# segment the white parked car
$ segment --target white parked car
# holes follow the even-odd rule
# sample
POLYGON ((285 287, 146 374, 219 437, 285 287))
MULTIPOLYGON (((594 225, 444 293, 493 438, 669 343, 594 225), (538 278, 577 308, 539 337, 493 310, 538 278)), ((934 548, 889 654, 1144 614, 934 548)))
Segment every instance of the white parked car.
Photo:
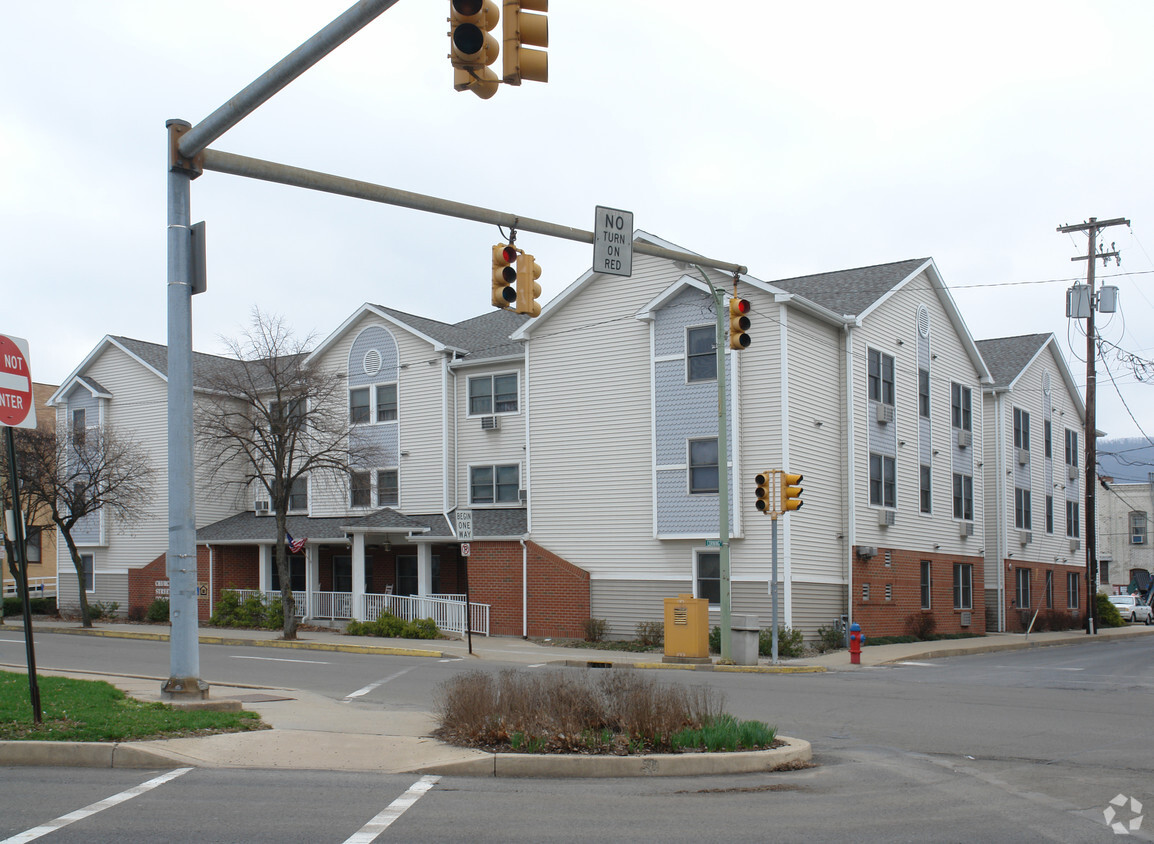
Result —
POLYGON ((1154 623, 1154 608, 1141 602, 1135 595, 1114 595, 1107 598, 1118 610, 1123 619, 1133 622, 1140 621, 1148 625, 1154 623))

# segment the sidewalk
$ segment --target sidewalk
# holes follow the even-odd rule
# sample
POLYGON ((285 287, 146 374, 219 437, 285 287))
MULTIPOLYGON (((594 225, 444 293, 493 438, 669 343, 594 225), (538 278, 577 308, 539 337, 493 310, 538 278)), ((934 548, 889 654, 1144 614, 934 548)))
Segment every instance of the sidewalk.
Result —
MULTIPOLYGON (((565 757, 492 754, 449 746, 429 737, 436 724, 430 712, 382 711, 353 701, 336 700, 304 690, 213 684, 210 704, 239 705, 258 714, 274 729, 256 732, 109 745, 90 745, 50 742, 0 742, 0 764, 44 764, 150 768, 183 765, 206 767, 275 768, 535 776, 631 776, 629 757, 586 757, 579 770, 565 757)), ((757 666, 691 666, 662 664, 658 655, 570 648, 513 638, 474 636, 472 656, 464 640, 391 640, 350 637, 334 631, 302 630, 296 643, 282 640, 279 631, 220 631, 202 629, 200 643, 488 661, 518 665, 632 666, 643 669, 699 670, 790 673, 801 671, 858 671, 904 661, 1087 642, 1085 633, 993 634, 983 638, 864 647, 861 666, 851 666, 846 650, 800 660, 784 660, 776 667, 763 658, 757 666)), ((670 764, 658 773, 710 773, 764 770, 787 759, 809 759, 809 744, 800 741, 775 759, 753 754, 694 754, 696 767, 685 771, 670 764), (717 756, 730 757, 719 769, 717 756)), ((86 631, 73 622, 34 622, 33 635, 56 634, 168 640, 168 626, 106 623, 86 631)), ((160 700, 160 685, 167 678, 114 676, 73 672, 69 676, 105 679, 140 700, 160 700)), ((1154 633, 1154 627, 1132 626, 1102 631, 1094 640, 1111 640, 1154 633)), ((654 773, 652 763, 644 771, 654 773)))

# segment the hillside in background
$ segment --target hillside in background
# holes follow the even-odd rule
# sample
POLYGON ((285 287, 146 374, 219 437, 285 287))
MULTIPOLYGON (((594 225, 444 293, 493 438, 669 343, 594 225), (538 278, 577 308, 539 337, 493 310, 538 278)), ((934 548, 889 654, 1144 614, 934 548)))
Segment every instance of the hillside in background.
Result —
POLYGON ((1115 483, 1145 483, 1149 481, 1148 473, 1154 473, 1154 444, 1143 438, 1121 438, 1119 439, 1099 439, 1097 447, 1098 469, 1099 475, 1113 478, 1115 483))

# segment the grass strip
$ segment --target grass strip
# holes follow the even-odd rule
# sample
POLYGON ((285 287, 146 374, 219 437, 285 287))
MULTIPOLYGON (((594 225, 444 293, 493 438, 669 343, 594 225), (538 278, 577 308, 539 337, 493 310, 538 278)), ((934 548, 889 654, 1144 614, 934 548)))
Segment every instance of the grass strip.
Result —
POLYGON ((42 713, 42 724, 34 725, 26 674, 0 671, 0 740, 35 740, 92 742, 133 741, 206 735, 218 733, 247 731, 267 728, 256 713, 176 709, 162 702, 143 702, 126 696, 124 692, 106 682, 47 676, 38 676, 42 713))

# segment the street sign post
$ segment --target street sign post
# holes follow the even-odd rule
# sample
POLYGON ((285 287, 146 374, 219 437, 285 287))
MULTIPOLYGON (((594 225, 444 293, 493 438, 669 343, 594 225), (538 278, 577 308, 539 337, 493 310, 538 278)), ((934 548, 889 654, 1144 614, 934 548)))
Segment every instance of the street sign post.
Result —
POLYGON ((27 340, 0 334, 0 425, 17 428, 36 428, 36 418, 32 390, 32 380, 28 358, 27 340))
POLYGON ((632 275, 633 229, 633 212, 597 206, 595 210, 594 241, 594 257, 592 269, 596 272, 627 277, 632 275))

